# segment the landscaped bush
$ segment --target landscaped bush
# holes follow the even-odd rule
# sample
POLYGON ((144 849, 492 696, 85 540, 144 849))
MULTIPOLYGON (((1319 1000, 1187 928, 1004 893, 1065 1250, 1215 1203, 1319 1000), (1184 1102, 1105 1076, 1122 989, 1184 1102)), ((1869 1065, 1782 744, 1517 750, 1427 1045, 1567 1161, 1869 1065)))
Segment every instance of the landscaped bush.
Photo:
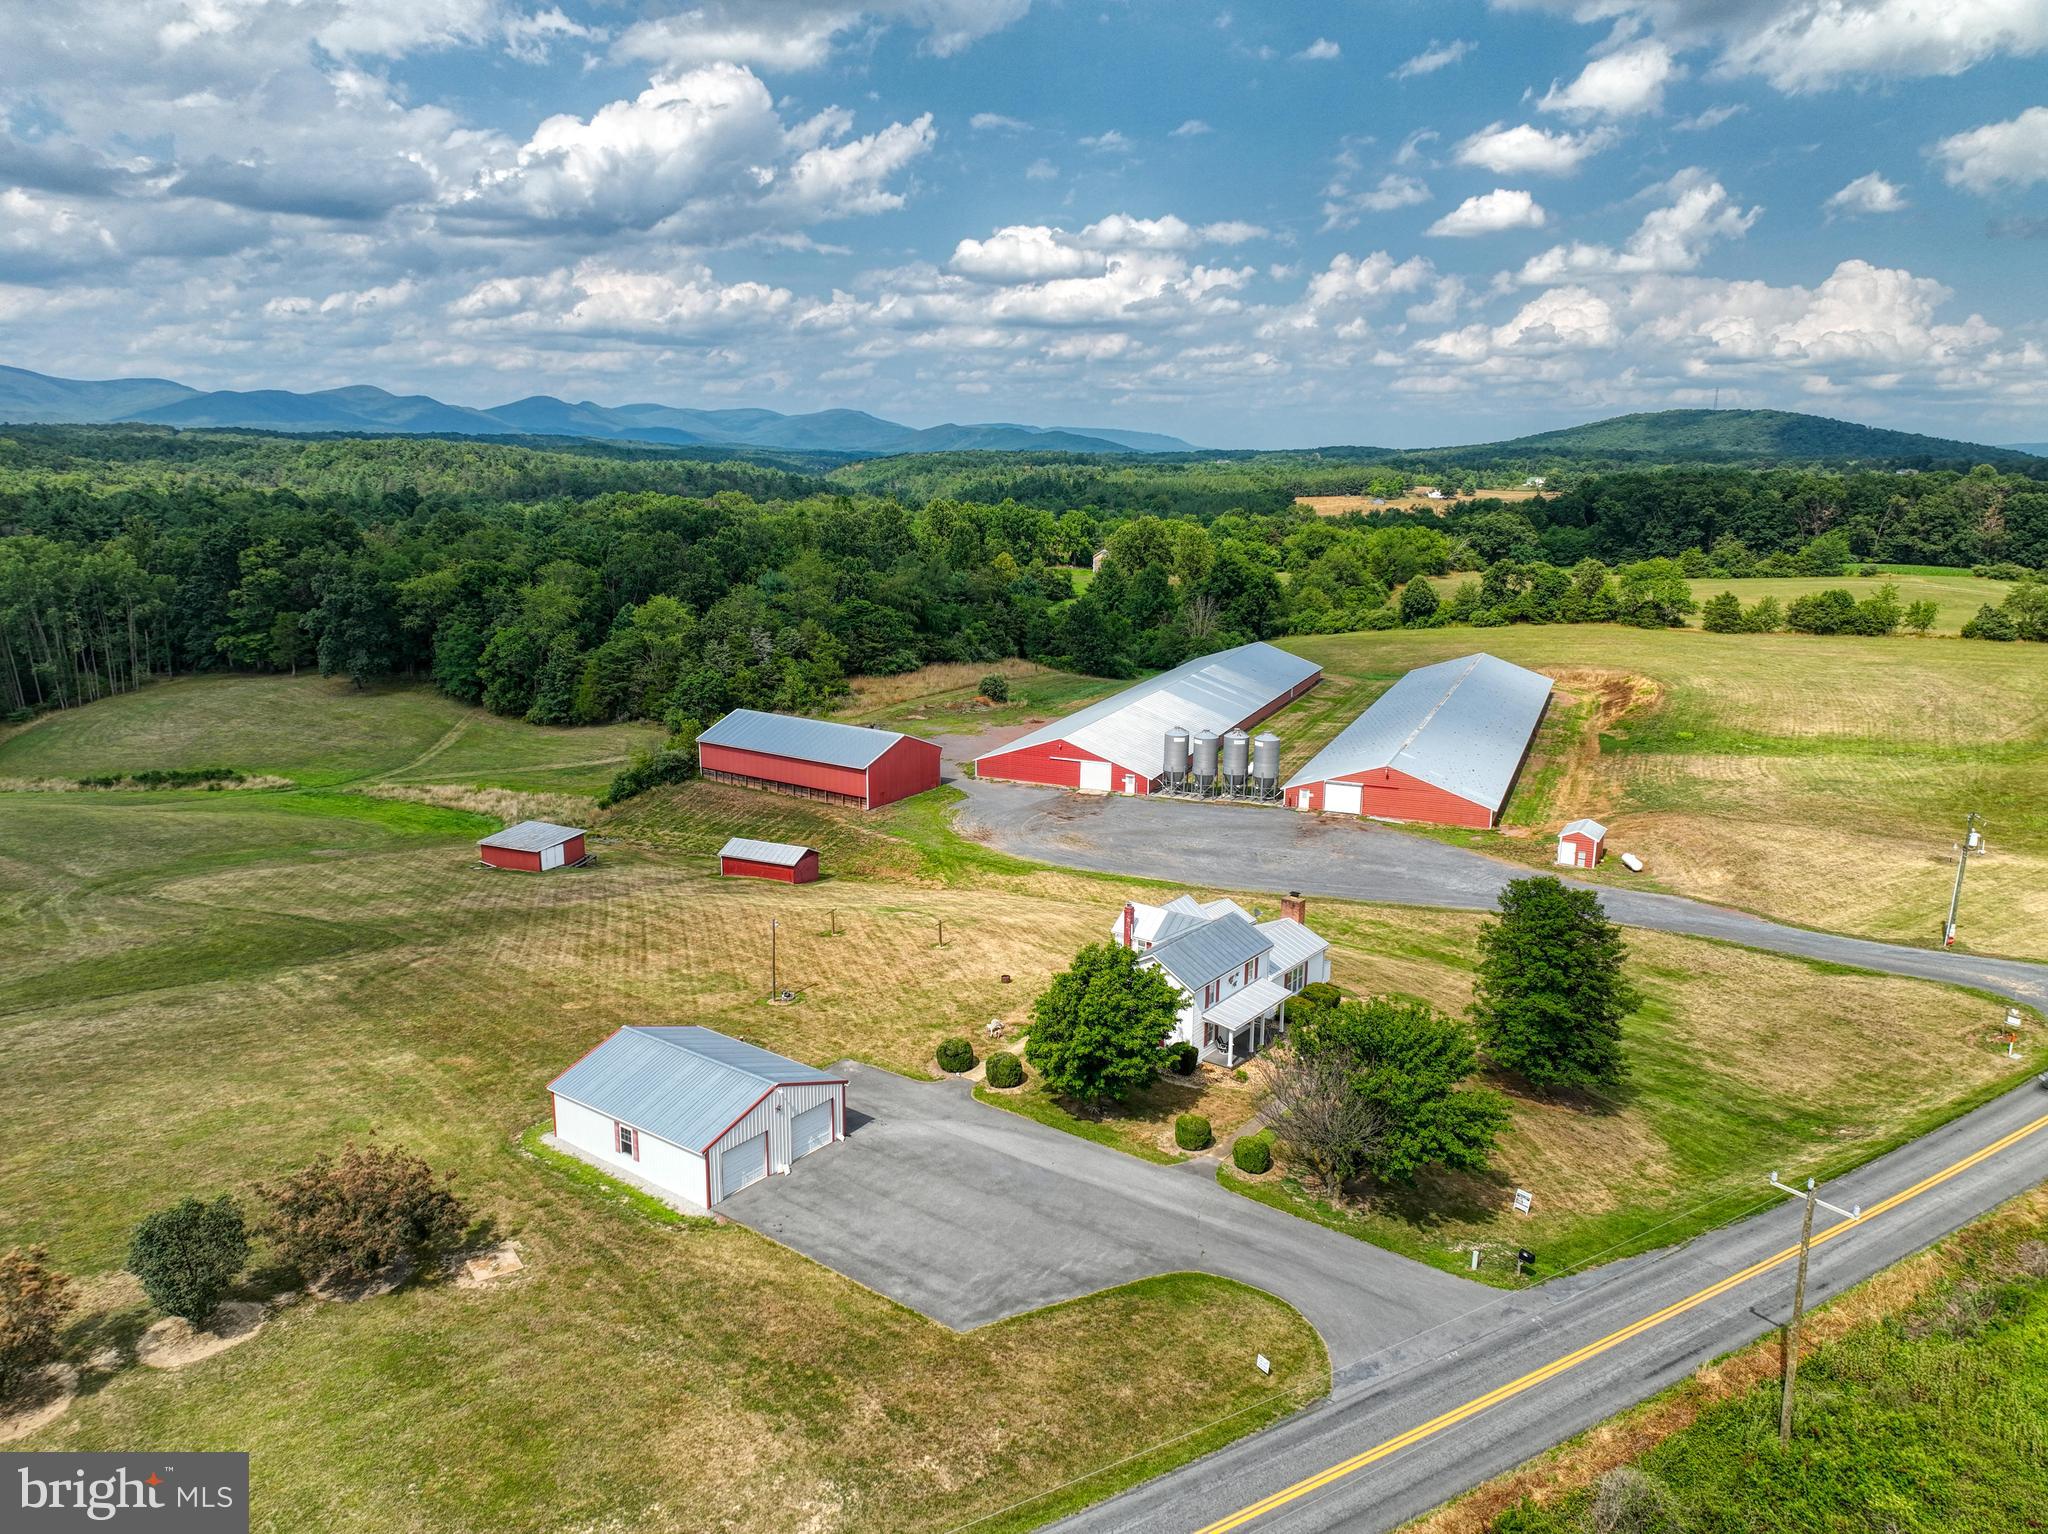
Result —
POLYGON ((999 1088, 1013 1088, 1023 1084, 1024 1072, 1022 1063, 1015 1054, 1007 1052, 999 1052, 989 1056, 985 1077, 988 1086, 999 1088))
POLYGON ((1176 1074, 1183 1076, 1191 1075, 1199 1064, 1200 1052, 1195 1045, 1186 1041, 1178 1041, 1171 1046, 1171 1067, 1176 1074))
POLYGON ((1178 1116, 1175 1123, 1175 1142, 1182 1150, 1197 1151, 1207 1148, 1214 1142, 1210 1121, 1203 1115, 1190 1113, 1178 1116))
POLYGON ((1239 1137, 1232 1146, 1232 1161, 1239 1171, 1254 1175, 1266 1173, 1272 1167, 1271 1131, 1262 1131, 1255 1134, 1239 1137))
POLYGON ((1299 1000, 1315 1007, 1325 1007, 1337 1005, 1342 999, 1342 993, 1337 986, 1329 982, 1313 982, 1303 986, 1298 995, 1299 1000))
POLYGON ((0 1256, 0 1401, 15 1393, 38 1370, 59 1356, 59 1330, 72 1308, 68 1277, 49 1267, 45 1250, 40 1247, 10 1249, 0 1256))
POLYGON ((206 1323, 246 1264, 249 1244, 242 1214, 232 1198, 224 1195, 207 1205, 191 1197, 143 1219, 132 1238, 127 1260, 127 1269, 137 1277, 150 1303, 167 1315, 182 1317, 197 1327, 206 1323))
POLYGON ((963 1037, 952 1037, 943 1041, 936 1050, 936 1062, 943 1071, 956 1074, 970 1070, 977 1061, 970 1041, 963 1037))
POLYGON ((981 678, 978 684, 978 689, 980 696, 992 702, 999 703, 1008 702, 1010 694, 1008 679, 1000 673, 991 673, 981 678))
POLYGON ((350 1144, 338 1158, 323 1156, 306 1168, 259 1190, 272 1208, 268 1226, 283 1258, 308 1278, 319 1279, 338 1273, 368 1275, 403 1257, 416 1257, 458 1239, 468 1224, 469 1212, 448 1186, 453 1174, 435 1173, 425 1161, 399 1148, 359 1148, 350 1144))

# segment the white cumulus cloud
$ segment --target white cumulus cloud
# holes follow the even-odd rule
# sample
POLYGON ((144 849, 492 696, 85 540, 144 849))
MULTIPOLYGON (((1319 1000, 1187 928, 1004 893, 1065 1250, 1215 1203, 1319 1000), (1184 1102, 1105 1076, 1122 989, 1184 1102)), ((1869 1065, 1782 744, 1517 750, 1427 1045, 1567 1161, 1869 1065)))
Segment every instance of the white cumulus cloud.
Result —
POLYGON ((1547 220, 1545 211, 1526 190, 1496 189, 1491 192, 1470 197, 1432 224, 1426 232, 1436 237, 1470 237, 1516 229, 1543 227, 1547 220))
POLYGON ((1830 213, 1882 215, 1903 211, 1910 205, 1901 188, 1875 170, 1849 182, 1825 201, 1824 208, 1830 213))
POLYGON ((1582 133, 1552 132, 1526 123, 1510 127, 1498 121, 1463 140, 1454 151, 1458 163, 1479 166, 1499 174, 1573 174, 1584 161, 1617 141, 1613 129, 1601 128, 1582 133))
POLYGON ((2012 120, 1989 124, 1942 139, 1929 151, 1942 166, 1947 182, 1985 196, 2004 188, 2023 188, 2048 180, 2048 107, 2028 108, 2012 120))
POLYGON ((1327 38, 1319 37, 1293 56, 1298 61, 1332 61, 1341 57, 1341 48, 1339 44, 1327 38))
POLYGON ((1760 215, 1761 208, 1743 209, 1731 200, 1721 184, 1696 170, 1682 173, 1666 185, 1672 201, 1651 211, 1621 248, 1578 242, 1556 246, 1527 261, 1518 276, 1524 284, 1549 284, 1596 275, 1621 275, 1694 270, 1715 241, 1737 239, 1746 234, 1760 215))
POLYGON ((1401 80, 1432 74, 1459 62, 1477 49, 1477 43, 1462 39, 1446 43, 1432 42, 1423 52, 1408 59, 1390 73, 1390 78, 1401 80))
POLYGON ((1569 85, 1554 84, 1539 103, 1540 109, 1576 117, 1599 116, 1619 119, 1660 109, 1665 86, 1680 72, 1669 49, 1653 39, 1634 43, 1592 59, 1569 85))

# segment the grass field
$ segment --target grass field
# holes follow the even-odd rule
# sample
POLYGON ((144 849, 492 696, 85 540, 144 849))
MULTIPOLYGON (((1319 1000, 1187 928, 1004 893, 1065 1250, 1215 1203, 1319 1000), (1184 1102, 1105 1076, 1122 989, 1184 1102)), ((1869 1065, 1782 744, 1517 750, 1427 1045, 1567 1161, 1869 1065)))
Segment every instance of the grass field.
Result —
POLYGON ((1702 1369, 1686 1382, 1411 1526, 1416 1534, 1577 1534, 1590 1528, 1667 1529, 1724 1534, 1770 1529, 1895 1531, 1899 1534, 2029 1534, 2040 1529, 2042 1486, 2048 1483, 2048 1449, 2040 1426, 2048 1417, 2048 1201, 2038 1189, 1811 1315, 1798 1383, 1798 1418, 1790 1448, 1778 1445, 1777 1342, 1767 1341, 1702 1369), (1594 1507, 1609 1476, 1609 1490, 1624 1480, 1664 1516, 1602 1522, 1594 1507))
POLYGON ((1695 600, 1702 603, 1722 591, 1734 592, 1747 608, 1768 595, 1785 607, 1798 597, 1829 589, 1846 589, 1860 600, 1876 593, 1885 584, 1894 585, 1902 605, 1929 599, 1936 604, 1935 634, 1955 635, 1985 602, 1997 606, 2009 591, 2012 583, 1974 577, 1966 570, 1929 573, 1929 567, 1902 567, 1902 573, 1887 572, 1879 577, 1700 578, 1689 582, 1695 600))
MULTIPOLYGON (((1439 514, 1458 502, 1452 499, 1432 499, 1426 496, 1406 495, 1380 498, 1377 505, 1373 497, 1361 495, 1315 495, 1295 497, 1295 504, 1309 509, 1321 516, 1334 516, 1354 512, 1369 514, 1388 511, 1431 510, 1439 514)), ((1477 497, 1510 502, 1531 499, 1546 492, 1540 488, 1514 487, 1479 491, 1477 497)))
MULTIPOLYGON (((63 1267, 88 1276, 115 1268, 136 1217, 187 1192, 236 1191, 367 1133, 423 1150, 525 1251, 527 1273, 490 1291, 431 1286, 355 1306, 300 1305, 244 1346, 175 1375, 132 1369, 104 1381, 23 1446, 84 1450, 160 1443, 253 1450, 262 1527, 348 1529, 758 1528, 793 1518, 809 1529, 947 1529, 1204 1423, 1227 1422, 990 1527, 1017 1527, 1250 1428, 1327 1386, 1327 1367, 1312 1331, 1277 1301, 1207 1277, 1164 1278, 958 1337, 736 1227, 675 1229, 645 1222, 518 1150, 551 1075, 619 1023, 691 1018, 815 1060, 855 1054, 917 1069, 936 1038, 1013 1006, 1029 987, 999 982, 1061 961, 1093 920, 1052 878, 1042 898, 851 883, 793 890, 715 881, 696 862, 606 845, 596 866, 538 880, 476 869, 461 814, 399 802, 385 821, 281 808, 303 798, 377 805, 345 795, 0 794, 0 913, 22 940, 0 953, 0 1073, 33 1086, 0 1161, 0 1245, 43 1240, 63 1267), (796 1006, 767 1007, 767 923, 781 919, 782 980, 803 994, 796 1006), (1244 1366, 1254 1346, 1279 1365, 1271 1382, 1244 1366)), ((95 1283, 106 1299, 80 1335, 131 1339, 143 1320, 127 1290, 95 1283)))
POLYGON ((1575 744, 1546 737, 1506 812, 1508 835, 1458 834, 1456 839, 1541 865, 1552 859, 1551 832, 1565 820, 1590 813, 1611 826, 1605 880, 1631 880, 1611 854, 1634 850, 1649 863, 1643 882, 1803 924, 1896 941, 1935 944, 1950 892, 1955 844, 1969 810, 1984 815, 1989 852, 1972 861, 1957 944, 1980 951, 2048 959, 2048 667, 2031 647, 1934 640, 1724 635, 1597 626, 1515 627, 1354 634, 1286 641, 1286 646, 1325 664, 1325 683, 1269 724, 1284 737, 1289 772, 1408 668, 1480 649, 1558 677, 1569 707, 1589 704, 1586 736, 1575 744))

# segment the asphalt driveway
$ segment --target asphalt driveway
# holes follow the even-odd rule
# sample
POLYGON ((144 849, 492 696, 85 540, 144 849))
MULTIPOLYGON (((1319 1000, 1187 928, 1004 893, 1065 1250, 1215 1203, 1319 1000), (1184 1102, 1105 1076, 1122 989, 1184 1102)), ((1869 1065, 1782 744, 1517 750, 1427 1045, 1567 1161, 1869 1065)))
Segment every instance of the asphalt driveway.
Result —
POLYGON ((1157 1166, 976 1102, 959 1083, 917 1083, 875 1068, 848 1064, 849 1137, 798 1162, 792 1173, 757 1183, 719 1206, 730 1217, 954 1329, 966 1329, 1152 1275, 1193 1270, 1233 1278, 1273 1293, 1299 1310, 1323 1336, 1339 1385, 1369 1380, 1438 1351, 1427 1334, 1497 1298, 1495 1292, 1242 1198, 1215 1184, 1213 1162, 1157 1166))
MULTIPOLYGON (((1371 902, 1491 910, 1503 883, 1534 870, 1373 822, 1260 808, 1145 797, 1102 797, 963 778, 956 781, 968 798, 956 815, 960 831, 1003 851, 1051 864, 1229 889, 1296 890, 1371 902)), ((1883 972, 1971 986, 2048 1010, 2048 965, 1879 942, 1799 928, 1686 897, 1594 885, 1615 921, 1883 972)))

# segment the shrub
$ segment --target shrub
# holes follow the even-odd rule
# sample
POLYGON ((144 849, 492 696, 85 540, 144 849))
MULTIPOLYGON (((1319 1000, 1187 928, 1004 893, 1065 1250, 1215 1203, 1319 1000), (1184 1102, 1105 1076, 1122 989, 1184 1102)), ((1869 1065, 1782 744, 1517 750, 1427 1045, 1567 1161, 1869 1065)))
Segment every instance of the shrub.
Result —
POLYGON ((467 1209, 448 1187, 452 1174, 436 1174, 423 1160, 399 1148, 347 1146, 338 1158, 323 1156, 306 1168, 259 1190, 272 1209, 267 1224, 283 1258, 311 1279, 342 1272, 365 1276, 403 1257, 413 1257, 458 1239, 470 1219, 467 1209))
POLYGON ((659 748, 636 752, 629 759, 628 765, 616 774, 598 801, 599 808, 609 808, 658 786, 686 782, 696 775, 699 765, 697 742, 699 727, 695 718, 672 720, 670 736, 659 748))
POLYGON ((1012 1088, 1022 1085, 1024 1078, 1023 1064, 1015 1054, 1007 1052, 998 1052, 990 1056, 987 1063, 986 1080, 989 1086, 999 1088, 1012 1088))
POLYGON ((1199 1151, 1213 1144, 1213 1134, 1210 1122, 1206 1116, 1191 1113, 1178 1116, 1175 1122, 1175 1142, 1182 1150, 1199 1151))
POLYGON ((1739 633, 1742 626, 1742 610, 1739 598, 1732 591, 1724 591, 1706 600, 1702 608, 1702 626, 1707 633, 1739 633))
POLYGON ((981 678, 978 684, 978 689, 980 696, 992 702, 999 703, 1007 702, 1010 695, 1009 683, 1006 677, 999 673, 991 673, 981 678))
POLYGON ((1341 990, 1331 982, 1319 981, 1305 984, 1297 995, 1297 999, 1314 1007, 1325 1007, 1337 1005, 1342 999, 1341 990))
POLYGON ((963 1037, 952 1037, 941 1042, 936 1051, 936 1062, 943 1071, 956 1074, 970 1070, 975 1063, 976 1058, 970 1041, 963 1037))
POLYGON ((1254 1175, 1266 1173, 1272 1166, 1272 1152, 1269 1132, 1262 1132, 1241 1137, 1234 1142, 1232 1149, 1233 1164, 1240 1171, 1254 1175))
POLYGON ((1200 1053, 1198 1047, 1186 1041, 1178 1041, 1171 1045, 1171 1067, 1176 1074, 1183 1076, 1191 1075, 1199 1063, 1200 1053))
POLYGON ((73 1307, 68 1277, 48 1267, 46 1250, 40 1247, 13 1248, 0 1255, 0 1400, 12 1395, 35 1372, 59 1356, 59 1330, 73 1307))
POLYGON ((2010 616, 1998 607, 1983 603, 1975 615, 1962 626, 1961 634, 1964 638, 2005 642, 2017 639, 2017 628, 2010 616))
POLYGON ((249 1244, 242 1214, 233 1199, 224 1195, 207 1205, 191 1197, 145 1218, 133 1233, 126 1266, 136 1276, 152 1305, 167 1315, 182 1317, 196 1326, 205 1324, 248 1261, 249 1244))

